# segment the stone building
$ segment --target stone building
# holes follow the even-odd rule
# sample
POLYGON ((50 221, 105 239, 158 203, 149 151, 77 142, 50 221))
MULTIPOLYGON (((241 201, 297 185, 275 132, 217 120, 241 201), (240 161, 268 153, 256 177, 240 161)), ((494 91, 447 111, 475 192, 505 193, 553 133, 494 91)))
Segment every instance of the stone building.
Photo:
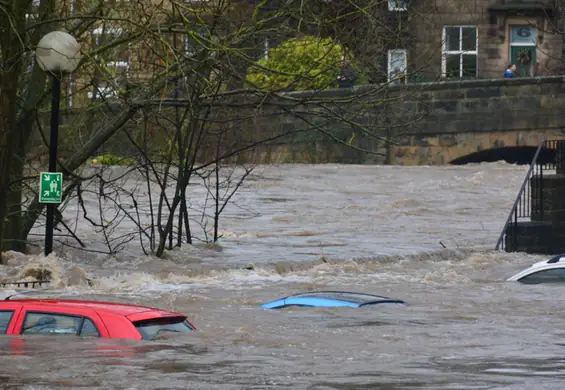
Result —
POLYGON ((407 33, 404 38, 387 47, 387 57, 386 70, 390 81, 399 69, 415 81, 460 78, 500 78, 509 64, 517 65, 516 77, 561 74, 564 63, 563 54, 565 36, 561 33, 562 13, 557 1, 482 0, 388 0, 388 12, 394 15, 391 23, 401 27, 407 33))
MULTIPOLYGON (((517 0, 376 0, 357 0, 353 3, 345 0, 312 0, 311 7, 324 16, 344 20, 338 39, 346 39, 367 70, 370 82, 413 82, 463 78, 501 78, 508 64, 517 64, 517 76, 561 75, 565 64, 565 16, 559 0, 527 1, 517 0), (352 12, 358 19, 348 19, 332 13, 332 8, 344 14, 348 12, 347 4, 354 8, 367 1, 371 4, 372 19, 363 20, 364 13, 352 12), (368 20, 379 26, 370 28, 368 20)), ((168 45, 190 51, 190 40, 183 34, 172 34, 162 32, 163 43, 157 46, 155 42, 118 46, 104 53, 101 69, 86 69, 91 77, 77 80, 74 74, 67 83, 69 91, 68 107, 72 106, 72 94, 78 101, 97 97, 112 98, 125 88, 126 81, 164 66, 163 53, 168 45), (81 92, 71 93, 73 89, 81 92)), ((122 30, 118 23, 95 23, 80 37, 82 45, 100 47, 119 38, 122 30)), ((278 31, 274 37, 255 35, 256 42, 244 42, 247 48, 254 47, 247 54, 251 59, 269 55, 267 51, 289 37, 278 31)), ((65 16, 79 14, 92 3, 87 0, 63 0, 65 16)), ((154 0, 139 0, 135 3, 123 0, 110 7, 128 13, 128 18, 143 2, 151 4, 154 0)), ((176 19, 170 2, 164 2, 160 11, 167 18, 176 19)), ((250 8, 237 17, 249 17, 259 0, 246 0, 245 4, 250 8)), ((33 19, 40 2, 32 0, 29 18, 33 19)), ((280 0, 272 0, 267 12, 280 5, 280 0)), ((248 65, 246 61, 241 67, 241 73, 245 72, 248 65)), ((333 34, 318 30, 314 34, 333 34)))

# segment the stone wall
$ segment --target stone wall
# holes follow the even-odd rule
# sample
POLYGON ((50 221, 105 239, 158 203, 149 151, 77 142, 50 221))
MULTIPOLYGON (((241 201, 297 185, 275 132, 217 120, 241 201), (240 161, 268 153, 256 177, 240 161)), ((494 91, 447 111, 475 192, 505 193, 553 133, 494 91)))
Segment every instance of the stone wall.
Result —
MULTIPOLYGON (((276 138, 267 145, 254 147, 238 160, 265 163, 336 163, 424 165, 446 164, 458 158, 478 151, 509 146, 536 146, 544 139, 562 139, 565 126, 565 77, 554 76, 509 80, 498 79, 415 84, 378 89, 374 86, 361 86, 354 89, 327 90, 313 94, 309 92, 294 92, 287 95, 288 99, 275 108, 257 108, 226 112, 229 135, 226 141, 235 145, 271 137, 276 138), (279 138, 275 137, 291 131, 293 134, 279 138), (339 141, 352 144, 353 148, 342 145, 339 141), (309 102, 301 105, 297 101, 309 102), (393 142, 384 142, 383 138, 393 142)), ((98 121, 105 120, 103 112, 89 118, 77 110, 62 115, 61 154, 72 153, 88 136, 98 121)), ((119 132, 100 151, 126 155, 135 151, 128 141, 124 132, 119 132)), ((164 127, 156 127, 149 142, 155 146, 167 143, 162 138, 164 127)), ((144 127, 144 121, 138 118, 126 127, 133 132, 144 127)), ((150 120, 149 126, 156 126, 150 120)))
POLYGON ((395 163, 412 165, 417 164, 443 164, 468 154, 487 149, 508 146, 537 146, 544 139, 555 139, 562 138, 562 130, 565 126, 565 113, 562 109, 565 103, 565 86, 563 77, 541 77, 513 80, 503 80, 499 79, 440 84, 432 87, 423 94, 424 102, 420 101, 419 105, 427 105, 427 114, 425 118, 403 134, 399 134, 399 146, 394 148, 395 163))
MULTIPOLYGON (((496 79, 415 84, 399 87, 392 87, 384 99, 392 100, 397 99, 397 105, 388 105, 384 111, 381 107, 374 107, 373 111, 359 116, 382 116, 381 124, 382 132, 375 128, 378 134, 386 136, 385 128, 395 144, 377 145, 387 150, 388 163, 406 165, 445 164, 463 156, 483 150, 508 146, 537 146, 543 139, 562 139, 565 126, 565 76, 551 76, 510 80, 496 79), (399 122, 403 122, 404 126, 399 126, 399 122)), ((355 91, 341 90, 325 91, 317 96, 321 98, 331 96, 342 98, 356 94, 362 96, 366 90, 362 86, 355 91)), ((293 96, 302 96, 308 93, 294 93, 293 96)))
POLYGON ((557 142, 550 142, 545 144, 546 148, 554 152, 552 161, 547 164, 537 161, 531 176, 527 177, 526 183, 529 187, 520 196, 520 200, 516 202, 517 211, 512 210, 509 217, 510 219, 506 229, 505 246, 505 251, 517 251, 544 254, 557 254, 565 252, 565 141, 561 140, 557 142), (529 220, 519 220, 520 215, 525 217, 530 216, 529 220))
POLYGON ((402 27, 412 33, 413 39, 410 45, 405 48, 409 50, 409 72, 421 73, 428 80, 441 76, 443 26, 476 26, 478 33, 478 77, 483 78, 501 78, 506 67, 511 62, 515 62, 510 56, 510 31, 513 26, 535 27, 538 33, 536 52, 535 76, 559 75, 563 68, 562 53, 564 48, 563 37, 558 31, 559 21, 551 15, 552 7, 555 3, 549 0, 537 2, 523 2, 521 10, 519 1, 489 0, 424 0, 410 3, 411 17, 407 25, 402 27))
POLYGON ((565 252, 565 173, 537 175, 530 179, 531 190, 529 191, 530 197, 531 216, 529 221, 521 221, 509 224, 506 231, 505 244, 506 251, 516 251, 541 254, 557 254, 565 252))

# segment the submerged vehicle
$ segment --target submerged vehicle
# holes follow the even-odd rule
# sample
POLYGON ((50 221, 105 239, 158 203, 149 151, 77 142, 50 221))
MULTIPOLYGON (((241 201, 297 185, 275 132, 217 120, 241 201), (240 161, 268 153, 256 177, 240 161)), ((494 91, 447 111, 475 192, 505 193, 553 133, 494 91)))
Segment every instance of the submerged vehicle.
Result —
POLYGON ((262 308, 271 309, 279 309, 291 306, 306 307, 360 307, 373 306, 379 304, 397 304, 406 305, 405 301, 386 297, 362 293, 335 291, 314 291, 294 295, 278 299, 261 305, 262 308))
POLYGON ((546 260, 535 263, 525 268, 511 277, 506 280, 508 281, 517 281, 521 283, 528 284, 551 283, 561 283, 565 282, 565 254, 561 254, 550 259, 551 260, 546 260))
POLYGON ((0 334, 15 335, 29 335, 33 334, 52 335, 72 335, 85 337, 89 336, 105 338, 142 340, 156 338, 163 332, 174 332, 187 333, 196 330, 195 326, 182 314, 149 307, 126 304, 96 301, 53 299, 22 299, 12 300, 8 298, 0 302, 0 334))

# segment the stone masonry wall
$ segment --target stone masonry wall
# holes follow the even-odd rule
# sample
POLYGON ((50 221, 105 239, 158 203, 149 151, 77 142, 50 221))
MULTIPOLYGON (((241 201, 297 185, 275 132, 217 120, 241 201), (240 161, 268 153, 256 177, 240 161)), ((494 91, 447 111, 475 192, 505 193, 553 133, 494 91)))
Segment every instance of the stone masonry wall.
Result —
MULTIPOLYGON (((315 93, 315 98, 336 103, 303 107, 300 116, 307 116, 312 126, 305 126, 304 120, 296 117, 296 110, 263 116, 250 111, 237 114, 248 119, 236 125, 227 140, 231 143, 251 142, 267 135, 281 134, 288 130, 302 130, 292 135, 255 148, 239 160, 263 163, 334 163, 428 165, 447 164, 455 159, 478 151, 507 146, 536 146, 544 139, 563 139, 565 124, 565 77, 554 76, 509 80, 504 79, 413 84, 382 89, 379 95, 367 99, 367 92, 375 88, 370 86, 361 86, 354 89, 327 90, 315 93), (339 144, 325 133, 332 134, 335 138, 369 152, 365 153, 339 144), (344 117, 365 127, 365 134, 337 117, 344 117), (385 143, 380 137, 390 139, 392 143, 385 143)), ((85 138, 96 119, 72 119, 73 115, 81 115, 67 112, 62 117, 61 154, 73 151, 85 138), (67 135, 65 128, 72 126, 67 135)), ((121 132, 108 141, 101 151, 117 154, 128 154, 127 137, 121 132)), ((308 92, 292 92, 289 97, 307 100, 314 97, 308 92)), ((128 124, 128 128, 144 126, 140 121, 128 124)), ((151 143, 159 143, 158 139, 151 139, 151 143)))
MULTIPOLYGON (((537 59, 535 70, 535 76, 557 75, 563 68, 562 58, 563 36, 555 28, 557 22, 543 11, 504 12, 489 12, 489 9, 501 9, 509 3, 520 4, 516 1, 492 0, 424 0, 410 3, 412 14, 407 29, 414 37, 413 45, 409 48, 409 71, 421 73, 428 81, 440 76, 441 69, 443 26, 476 26, 478 33, 478 72, 480 78, 501 78, 509 62, 515 62, 510 57, 510 30, 512 26, 528 26, 536 28, 538 35, 536 51, 537 59)), ((543 1, 537 2, 530 1, 525 5, 543 4, 543 1)), ((553 1, 545 1, 551 6, 553 1)))
MULTIPOLYGON (((390 132, 396 144, 387 145, 389 158, 388 163, 405 165, 446 164, 455 159, 478 151, 507 146, 537 146, 544 139, 561 139, 564 135, 562 131, 565 127, 565 78, 561 76, 526 78, 510 80, 496 79, 418 84, 391 88, 390 100, 395 93, 400 103, 395 107, 401 113, 401 117, 419 118, 405 127, 392 127, 390 132)), ((324 91, 323 96, 346 96, 357 93, 363 94, 363 86, 355 91, 340 90, 324 91)), ((294 93, 295 97, 306 93, 294 93)), ((389 121, 395 120, 388 115, 389 121)))

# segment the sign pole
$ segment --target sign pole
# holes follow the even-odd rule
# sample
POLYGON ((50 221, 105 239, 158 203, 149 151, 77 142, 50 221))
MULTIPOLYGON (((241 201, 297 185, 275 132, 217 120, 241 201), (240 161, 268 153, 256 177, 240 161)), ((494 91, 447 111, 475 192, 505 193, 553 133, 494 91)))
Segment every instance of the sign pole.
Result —
MULTIPOLYGON (((61 82, 59 76, 55 74, 52 74, 52 99, 50 125, 49 161, 48 172, 56 172, 57 168, 58 133, 59 123, 59 112, 61 88, 60 84, 61 82)), ((47 206, 46 225, 45 244, 44 254, 47 256, 52 252, 53 243, 54 213, 57 206, 56 203, 48 203, 47 206)), ((44 180, 42 176, 40 180, 44 180)))

